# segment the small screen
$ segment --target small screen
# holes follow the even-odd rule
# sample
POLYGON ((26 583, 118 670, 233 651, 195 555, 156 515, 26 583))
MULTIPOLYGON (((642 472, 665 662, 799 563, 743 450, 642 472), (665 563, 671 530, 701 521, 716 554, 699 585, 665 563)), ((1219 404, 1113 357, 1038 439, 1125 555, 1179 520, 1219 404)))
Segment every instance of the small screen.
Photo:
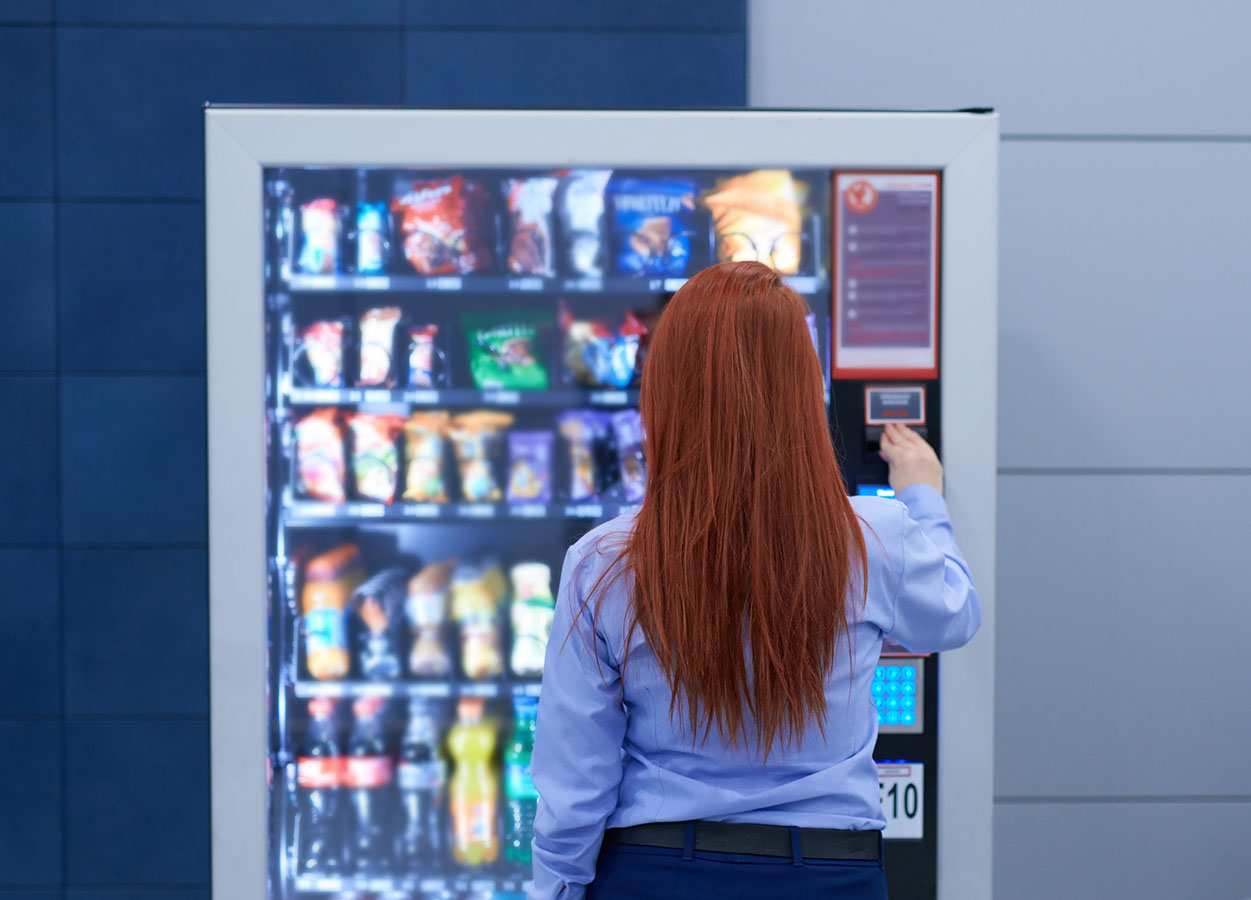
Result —
POLYGON ((869 496, 891 498, 895 498, 895 491, 888 486, 880 485, 861 484, 857 488, 857 495, 862 496, 869 496))

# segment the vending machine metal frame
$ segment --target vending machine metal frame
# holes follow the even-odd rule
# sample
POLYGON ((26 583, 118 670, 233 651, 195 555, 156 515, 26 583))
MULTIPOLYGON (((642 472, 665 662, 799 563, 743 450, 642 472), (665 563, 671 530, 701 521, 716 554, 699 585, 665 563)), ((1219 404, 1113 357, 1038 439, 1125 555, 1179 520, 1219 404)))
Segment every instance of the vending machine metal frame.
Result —
POLYGON ((939 900, 990 900, 992 889, 997 357, 998 116, 979 112, 432 110, 211 107, 205 111, 206 177, 212 823, 212 875, 214 900, 264 900, 267 868, 266 756, 265 361, 263 326, 262 173, 267 166, 744 166, 939 170, 942 174, 941 339, 943 448, 949 510, 983 598, 983 627, 972 645, 943 657, 939 688, 937 876, 939 900))

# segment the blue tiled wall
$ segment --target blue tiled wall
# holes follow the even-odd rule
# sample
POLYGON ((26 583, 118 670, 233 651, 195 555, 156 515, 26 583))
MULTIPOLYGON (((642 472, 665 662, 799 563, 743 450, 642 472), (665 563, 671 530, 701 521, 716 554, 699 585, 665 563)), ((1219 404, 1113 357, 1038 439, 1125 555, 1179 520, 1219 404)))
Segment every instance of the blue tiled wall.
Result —
POLYGON ((205 101, 327 104, 642 107, 741 106, 746 100, 746 0, 570 0, 431 2, 427 0, 126 0, 3 0, 0 4, 0 492, 0 580, 6 599, 0 663, 0 900, 207 900, 209 887, 207 588, 201 106, 205 101))

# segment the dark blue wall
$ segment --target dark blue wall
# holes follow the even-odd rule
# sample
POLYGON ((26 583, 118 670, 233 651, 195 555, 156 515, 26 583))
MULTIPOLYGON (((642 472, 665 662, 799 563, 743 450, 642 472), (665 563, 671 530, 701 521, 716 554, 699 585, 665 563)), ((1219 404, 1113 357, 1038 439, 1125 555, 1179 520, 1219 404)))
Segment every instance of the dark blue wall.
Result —
POLYGON ((0 647, 0 899, 207 900, 209 880, 205 415, 201 106, 204 101, 325 104, 631 106, 741 106, 746 100, 745 0, 441 0, 123 0, 0 0, 0 587, 4 592, 0 647))

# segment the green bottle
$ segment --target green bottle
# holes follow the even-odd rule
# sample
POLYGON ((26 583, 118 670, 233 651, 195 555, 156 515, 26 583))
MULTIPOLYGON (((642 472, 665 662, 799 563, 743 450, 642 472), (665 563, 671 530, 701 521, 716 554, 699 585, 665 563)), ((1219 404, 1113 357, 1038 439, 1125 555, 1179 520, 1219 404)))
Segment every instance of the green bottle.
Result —
POLYGON ((532 857, 531 844, 533 837, 533 825, 537 806, 538 794, 531 777, 531 764, 537 715, 537 697, 514 697, 515 727, 504 754, 506 808, 504 848, 506 859, 521 868, 529 869, 532 857))

